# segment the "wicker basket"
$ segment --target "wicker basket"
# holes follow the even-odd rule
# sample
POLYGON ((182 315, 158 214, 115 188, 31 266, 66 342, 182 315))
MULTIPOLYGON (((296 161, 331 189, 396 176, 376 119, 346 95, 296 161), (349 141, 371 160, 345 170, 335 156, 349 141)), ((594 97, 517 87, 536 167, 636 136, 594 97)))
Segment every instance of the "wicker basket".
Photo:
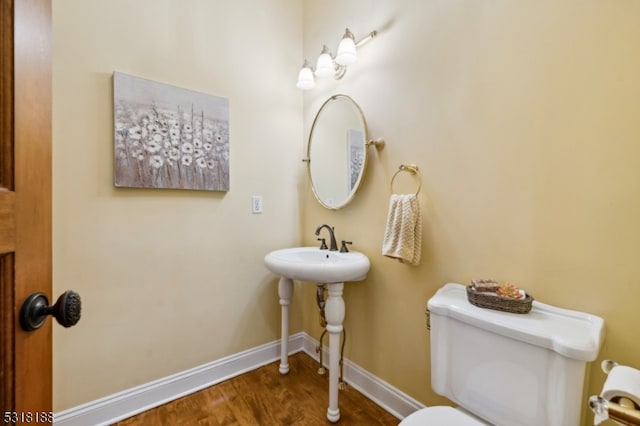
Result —
POLYGON ((532 308, 533 297, 527 293, 525 293, 525 299, 512 299, 498 296, 494 293, 477 291, 471 286, 467 286, 467 296, 470 303, 476 306, 506 312, 521 314, 527 314, 532 308))

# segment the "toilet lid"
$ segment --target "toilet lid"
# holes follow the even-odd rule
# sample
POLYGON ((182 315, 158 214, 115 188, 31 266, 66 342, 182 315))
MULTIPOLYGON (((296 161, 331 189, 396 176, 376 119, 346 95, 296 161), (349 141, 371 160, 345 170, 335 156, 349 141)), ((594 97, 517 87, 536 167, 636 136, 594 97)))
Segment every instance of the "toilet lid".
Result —
POLYGON ((402 420, 399 426, 422 426, 426 425, 441 426, 474 426, 487 425, 484 422, 461 411, 448 406, 433 406, 416 411, 402 420))

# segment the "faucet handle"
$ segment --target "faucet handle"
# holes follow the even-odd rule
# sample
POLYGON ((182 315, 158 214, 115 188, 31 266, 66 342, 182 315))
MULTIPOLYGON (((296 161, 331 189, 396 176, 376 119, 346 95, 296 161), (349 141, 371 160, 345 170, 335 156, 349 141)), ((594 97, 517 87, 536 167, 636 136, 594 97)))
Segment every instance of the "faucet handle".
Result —
POLYGON ((353 242, 349 241, 342 240, 341 242, 342 244, 340 250, 340 252, 349 252, 348 248, 346 246, 347 244, 351 245, 352 243, 353 242))
POLYGON ((317 238, 318 241, 322 241, 321 242, 320 250, 324 250, 328 249, 328 245, 327 247, 325 238, 317 238))

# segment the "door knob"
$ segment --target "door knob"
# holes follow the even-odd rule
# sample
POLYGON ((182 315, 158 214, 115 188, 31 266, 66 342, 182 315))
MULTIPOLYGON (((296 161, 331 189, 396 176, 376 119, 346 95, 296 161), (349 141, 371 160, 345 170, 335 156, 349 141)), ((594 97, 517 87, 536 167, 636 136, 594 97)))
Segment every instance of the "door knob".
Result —
POLYGON ((19 318, 22 329, 26 331, 32 331, 41 327, 44 323, 48 315, 54 316, 59 324, 65 327, 69 327, 73 326, 80 320, 81 314, 81 298, 76 292, 69 290, 60 295, 53 307, 49 305, 49 301, 45 294, 41 292, 33 293, 26 298, 21 308, 19 318))

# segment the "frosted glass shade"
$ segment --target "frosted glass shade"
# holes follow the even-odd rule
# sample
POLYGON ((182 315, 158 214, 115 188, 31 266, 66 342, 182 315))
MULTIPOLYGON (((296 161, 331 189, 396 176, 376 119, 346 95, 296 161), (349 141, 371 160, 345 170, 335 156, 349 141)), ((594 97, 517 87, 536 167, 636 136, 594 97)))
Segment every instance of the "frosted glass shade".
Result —
POLYGON ((355 43, 352 37, 345 37, 341 41, 339 45, 337 55, 335 61, 337 63, 344 66, 351 65, 357 61, 357 56, 355 43))
POLYGON ((304 66, 300 71, 298 76, 298 80, 296 85, 298 89, 305 90, 310 90, 315 87, 315 83, 313 73, 309 66, 304 66))
POLYGON ((316 68, 315 75, 319 77, 330 77, 335 75, 335 66, 333 60, 331 56, 328 52, 326 45, 322 53, 318 58, 316 68))

